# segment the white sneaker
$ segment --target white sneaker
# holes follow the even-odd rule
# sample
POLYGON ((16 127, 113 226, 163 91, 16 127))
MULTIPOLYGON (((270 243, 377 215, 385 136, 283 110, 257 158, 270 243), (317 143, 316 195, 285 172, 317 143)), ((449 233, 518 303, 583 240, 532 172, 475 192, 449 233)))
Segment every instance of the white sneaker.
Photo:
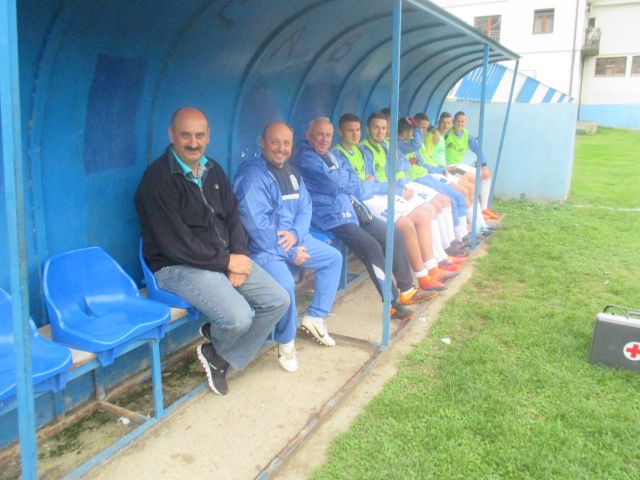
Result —
POLYGON ((286 371, 290 372, 294 372, 298 369, 298 365, 294 340, 284 344, 278 344, 278 360, 281 365, 286 371))
POLYGON ((301 327, 310 334, 321 344, 327 346, 335 346, 336 342, 328 333, 326 327, 325 322, 323 318, 315 317, 306 314, 301 321, 301 327))

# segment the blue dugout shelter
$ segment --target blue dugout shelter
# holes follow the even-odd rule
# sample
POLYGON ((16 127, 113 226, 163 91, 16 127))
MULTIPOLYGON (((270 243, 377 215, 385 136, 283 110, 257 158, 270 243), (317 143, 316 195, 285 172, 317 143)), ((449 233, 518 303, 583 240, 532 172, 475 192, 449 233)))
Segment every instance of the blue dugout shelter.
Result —
POLYGON ((137 254, 138 224, 131 198, 144 169, 167 146, 167 125, 172 112, 182 106, 197 106, 208 115, 213 136, 207 153, 219 161, 232 176, 242 159, 257 152, 257 137, 268 120, 282 120, 291 125, 300 139, 310 119, 323 114, 337 120, 342 113, 353 112, 363 116, 391 104, 393 131, 399 116, 422 111, 435 118, 451 88, 468 72, 494 62, 517 59, 517 55, 426 0, 240 0, 154 1, 8 0, 0 3, 0 90, 2 157, 0 218, 0 287, 12 293, 21 449, 24 478, 36 477, 33 391, 31 385, 27 320, 30 313, 39 325, 47 324, 40 277, 43 262, 52 255, 95 244, 109 252, 133 278, 141 278, 137 254))

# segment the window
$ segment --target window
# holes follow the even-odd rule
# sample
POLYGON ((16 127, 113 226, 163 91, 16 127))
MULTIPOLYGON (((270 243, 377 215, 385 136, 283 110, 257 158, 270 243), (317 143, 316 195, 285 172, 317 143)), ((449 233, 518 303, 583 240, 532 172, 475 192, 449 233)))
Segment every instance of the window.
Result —
POLYGON ((543 10, 534 10, 534 17, 533 34, 539 34, 552 33, 554 24, 554 9, 547 9, 543 10))
POLYGON ((632 57, 631 75, 640 75, 640 56, 637 55, 632 57))
POLYGON ((478 30, 485 35, 498 42, 499 42, 500 38, 501 15, 494 15, 490 16, 482 16, 474 18, 474 27, 478 30))
POLYGON ((596 58, 595 76, 624 76, 626 72, 626 57, 624 56, 622 57, 616 57, 596 58))

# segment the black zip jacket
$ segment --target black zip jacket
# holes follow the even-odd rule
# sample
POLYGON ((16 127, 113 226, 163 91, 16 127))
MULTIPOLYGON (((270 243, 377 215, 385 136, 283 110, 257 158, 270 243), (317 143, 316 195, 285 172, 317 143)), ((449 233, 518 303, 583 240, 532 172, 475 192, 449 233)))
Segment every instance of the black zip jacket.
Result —
POLYGON ((141 223, 141 233, 143 241, 143 254, 151 270, 155 272, 166 266, 175 265, 185 265, 217 272, 227 272, 230 253, 248 255, 247 236, 239 216, 234 194, 223 170, 218 163, 208 157, 202 179, 202 189, 186 177, 181 167, 175 159, 170 145, 164 153, 147 168, 135 194, 134 204, 141 223))

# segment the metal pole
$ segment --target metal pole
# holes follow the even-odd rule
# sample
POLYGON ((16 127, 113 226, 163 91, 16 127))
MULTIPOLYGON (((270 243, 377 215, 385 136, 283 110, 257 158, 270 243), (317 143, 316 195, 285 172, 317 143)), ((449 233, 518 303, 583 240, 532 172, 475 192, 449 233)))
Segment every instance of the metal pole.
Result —
MULTIPOLYGON (((484 117, 485 113, 486 91, 487 79, 489 46, 486 43, 484 47, 483 58, 480 112, 478 142, 478 151, 483 152, 484 117)), ((475 185, 475 192, 473 202, 472 229, 472 234, 471 238, 473 249, 477 244, 477 220, 480 213, 478 210, 480 190, 480 177, 481 167, 479 159, 476 160, 475 185)))
POLYGON ((500 142, 497 155, 496 164, 492 176, 489 199, 489 206, 492 206, 494 190, 500 164, 504 141, 512 102, 519 65, 519 60, 516 60, 515 68, 513 74, 508 102, 502 129, 500 142))
POLYGON ((388 188, 387 223, 385 261, 385 282, 383 288, 383 321, 382 346, 385 347, 389 345, 390 325, 391 291, 391 286, 393 279, 393 272, 392 268, 393 262, 395 200, 395 177, 397 157, 397 133, 399 98, 400 70, 401 36, 402 6, 402 0, 395 0, 393 12, 392 43, 392 70, 391 103, 390 148, 387 164, 388 188))
POLYGON ((12 320, 16 361, 16 371, 20 451, 22 471, 22 478, 30 480, 37 478, 37 459, 35 427, 35 415, 30 348, 30 333, 27 272, 26 268, 27 260, 24 217, 25 218, 22 164, 21 123, 17 20, 16 1, 0 2, 0 108, 2 136, 2 151, 4 174, 5 204, 8 239, 9 267, 13 313, 12 320))

